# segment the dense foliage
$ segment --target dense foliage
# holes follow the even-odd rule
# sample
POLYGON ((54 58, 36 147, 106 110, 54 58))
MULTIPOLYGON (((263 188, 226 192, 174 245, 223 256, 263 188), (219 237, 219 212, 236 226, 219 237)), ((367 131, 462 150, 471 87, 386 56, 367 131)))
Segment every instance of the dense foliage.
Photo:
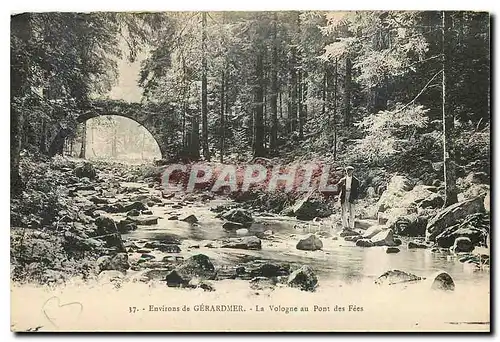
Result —
MULTIPOLYGON (((165 115, 164 130, 171 130, 171 149, 180 157, 249 161, 252 157, 311 158, 362 165, 374 165, 419 176, 435 172, 435 164, 443 161, 443 127, 447 127, 448 153, 460 172, 475 163, 473 167, 489 173, 490 75, 490 20, 488 12, 448 12, 429 12, 365 11, 359 12, 194 12, 128 14, 106 13, 75 14, 67 13, 23 14, 12 17, 11 26, 11 109, 13 158, 11 162, 14 178, 17 173, 17 157, 22 148, 32 148, 43 154, 61 124, 66 125, 93 97, 105 95, 115 78, 116 60, 123 52, 118 49, 120 39, 127 41, 129 57, 133 59, 141 48, 148 52, 137 81, 144 88, 143 103, 152 107, 151 115, 165 115), (168 105, 173 111, 160 111, 168 105)), ((432 179, 435 174, 423 177, 432 179)))

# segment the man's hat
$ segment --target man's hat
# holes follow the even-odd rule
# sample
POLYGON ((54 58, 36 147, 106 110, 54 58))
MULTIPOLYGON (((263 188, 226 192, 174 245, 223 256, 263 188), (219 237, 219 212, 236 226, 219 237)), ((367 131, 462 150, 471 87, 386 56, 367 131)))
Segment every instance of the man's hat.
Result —
POLYGON ((354 170, 354 167, 350 166, 348 166, 344 169, 347 171, 352 170, 354 170))

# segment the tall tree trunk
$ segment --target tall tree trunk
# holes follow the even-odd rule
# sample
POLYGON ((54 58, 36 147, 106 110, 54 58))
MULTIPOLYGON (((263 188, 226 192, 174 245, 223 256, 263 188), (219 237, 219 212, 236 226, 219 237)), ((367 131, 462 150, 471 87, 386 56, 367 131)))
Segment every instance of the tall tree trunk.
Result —
MULTIPOLYGON (((326 113, 327 94, 328 78, 328 67, 326 67, 323 76, 322 86, 321 90, 322 98, 322 104, 321 115, 323 119, 326 113)), ((328 119, 328 128, 330 124, 330 114, 329 112, 328 119)))
POLYGON ((333 145, 334 153, 333 151, 334 160, 336 160, 337 150, 337 112, 338 82, 338 60, 336 57, 335 61, 334 80, 333 102, 333 130, 334 132, 333 145))
MULTIPOLYGON (((20 154, 22 149, 24 120, 24 114, 22 109, 19 110, 15 103, 16 97, 25 95, 25 92, 28 87, 28 82, 31 72, 31 61, 24 59, 19 60, 15 53, 14 49, 11 49, 11 59, 10 98, 11 102, 10 113, 10 172, 10 192, 12 196, 16 196, 20 194, 24 188, 24 183, 21 178, 19 170, 20 158, 20 154)), ((16 34, 21 40, 26 45, 31 38, 31 18, 29 13, 18 14, 15 18, 11 18, 11 34, 16 34)))
POLYGON ((351 106, 351 93, 352 71, 352 63, 350 57, 346 57, 345 65, 346 69, 345 82, 345 86, 344 109, 344 123, 345 127, 346 127, 350 126, 351 106))
POLYGON ((112 157, 115 158, 117 157, 117 124, 115 121, 113 127, 112 145, 112 157))
POLYGON ((277 102, 278 92, 278 57, 277 24, 277 15, 275 12, 273 20, 273 36, 272 59, 271 84, 270 105, 271 117, 270 144, 270 148, 272 155, 276 155, 277 145, 278 117, 278 106, 277 102))
POLYGON ((224 161, 224 155, 225 149, 224 145, 225 141, 224 142, 225 136, 225 73, 223 70, 222 74, 221 87, 220 108, 220 158, 220 162, 223 163, 224 161))
POLYGON ((265 156, 264 143, 264 123, 263 119, 264 85, 264 72, 263 68, 264 48, 259 46, 259 50, 257 53, 256 70, 257 80, 257 84, 255 92, 255 104, 254 131, 254 157, 261 157, 265 156))
POLYGON ((292 46, 291 51, 291 59, 289 67, 290 74, 289 93, 289 103, 288 118, 290 122, 290 133, 295 132, 297 128, 297 81, 296 58, 296 48, 292 46))
POLYGON ((200 131, 199 122, 199 116, 197 115, 197 111, 192 114, 192 129, 191 133, 190 154, 191 158, 197 161, 200 157, 199 150, 200 152, 200 138, 199 129, 200 131))
MULTIPOLYGON (((87 124, 88 123, 84 122, 82 124, 82 129, 83 129, 82 133, 81 142, 81 146, 79 158, 85 158, 86 156, 86 146, 87 124)), ((116 139, 116 132, 114 135, 114 139, 116 139)))
POLYGON ((47 154, 48 153, 47 146, 47 122, 45 118, 42 118, 41 134, 40 139, 40 144, 39 148, 41 153, 43 154, 47 154))
POLYGON ((453 141, 452 137, 454 128, 454 117, 447 94, 448 85, 450 81, 447 76, 450 69, 450 64, 449 59, 451 56, 450 45, 450 36, 449 32, 452 24, 450 15, 443 11, 442 14, 442 96, 442 112, 443 134, 443 153, 444 169, 445 197, 444 206, 448 206, 457 202, 456 178, 455 167, 453 160, 454 152, 453 141))
MULTIPOLYGON (((297 95, 298 105, 297 112, 299 128, 299 139, 303 139, 304 131, 304 125, 305 121, 304 121, 303 98, 303 80, 302 59, 302 55, 299 49, 297 52, 297 59, 296 63, 297 73, 297 95)), ((296 21, 297 25, 297 38, 296 45, 299 46, 301 42, 300 16, 300 12, 297 12, 297 17, 296 21)))
POLYGON ((203 11, 202 16, 202 139, 203 155, 205 160, 210 161, 210 155, 208 143, 208 120, 207 118, 208 114, 207 91, 207 70, 206 47, 206 37, 207 13, 203 11))

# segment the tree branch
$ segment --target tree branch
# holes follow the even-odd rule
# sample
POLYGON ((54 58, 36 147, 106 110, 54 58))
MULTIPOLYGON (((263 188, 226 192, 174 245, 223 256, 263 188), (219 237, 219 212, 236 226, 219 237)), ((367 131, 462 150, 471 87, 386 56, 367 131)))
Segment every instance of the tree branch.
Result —
POLYGON ((437 76, 443 72, 443 69, 442 69, 436 73, 427 83, 417 95, 408 103, 398 110, 395 112, 398 113, 402 111, 415 102, 422 93, 428 88, 430 84, 437 76))

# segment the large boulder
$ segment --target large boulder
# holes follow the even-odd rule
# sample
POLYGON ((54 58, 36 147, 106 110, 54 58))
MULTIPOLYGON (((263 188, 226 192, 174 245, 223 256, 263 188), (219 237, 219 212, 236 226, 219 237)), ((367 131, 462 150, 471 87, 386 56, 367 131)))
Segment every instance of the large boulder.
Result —
POLYGON ((426 236, 427 240, 435 241, 436 237, 443 232, 446 228, 454 225, 465 219, 468 215, 484 211, 484 206, 483 202, 484 198, 477 197, 472 199, 456 203, 443 209, 433 218, 428 223, 426 229, 426 236))
POLYGON ((245 269, 245 273, 252 277, 265 277, 270 278, 284 276, 288 276, 290 273, 290 264, 267 263, 254 265, 246 266, 245 269))
POLYGON ((367 229, 361 237, 365 239, 369 239, 371 238, 380 232, 386 227, 382 225, 374 225, 376 226, 371 226, 371 227, 367 229))
MULTIPOLYGON (((384 191, 378 202, 378 212, 385 212, 395 208, 416 208, 423 201, 427 199, 431 199, 431 201, 436 201, 436 194, 434 191, 434 187, 421 185, 412 186, 412 182, 406 178, 401 176, 395 176, 390 182, 386 191, 384 191)), ((435 206, 434 202, 431 203, 435 206)))
POLYGON ((216 271, 215 267, 211 261, 209 257, 203 254, 197 254, 189 258, 167 275, 165 279, 168 286, 173 287, 183 286, 187 286, 193 278, 204 279, 215 279, 216 275, 216 271))
POLYGON ((245 227, 246 226, 240 223, 228 221, 223 224, 222 228, 227 231, 235 231, 239 229, 241 229, 245 227))
POLYGON ((118 233, 118 229, 116 223, 112 218, 104 216, 100 216, 95 219, 95 224, 97 227, 96 234, 98 235, 102 235, 118 233))
POLYGON ((444 205, 444 200, 442 196, 436 193, 432 194, 431 194, 419 203, 419 207, 424 209, 429 208, 431 209, 440 208, 444 205))
POLYGON ((448 248, 452 246, 457 238, 462 237, 468 238, 474 246, 479 246, 485 244, 486 237, 488 236, 490 229, 490 220, 488 215, 483 213, 470 214, 459 224, 454 225, 445 229, 443 232, 436 236, 436 243, 441 247, 448 248))
POLYGON ((85 177, 91 180, 96 178, 97 174, 97 173, 93 165, 89 162, 84 162, 83 164, 76 167, 73 171, 74 175, 79 178, 83 178, 85 177))
POLYGON ((469 238, 465 237, 458 237, 457 239, 456 237, 454 244, 451 248, 452 251, 456 253, 469 253, 473 251, 474 250, 474 246, 469 238))
POLYGON ((250 250, 259 250, 262 248, 260 239, 254 236, 246 236, 248 237, 238 238, 230 238, 220 247, 225 248, 243 249, 250 250))
POLYGON ((398 216, 392 218, 387 222, 387 226, 392 229, 393 229, 394 233, 400 236, 406 236, 410 237, 425 236, 426 226, 428 221, 427 218, 418 216, 417 214, 411 214, 409 215, 398 216))
POLYGON ((395 246, 397 245, 395 241, 394 240, 394 235, 392 229, 385 229, 374 236, 370 239, 374 246, 395 246))
POLYGON ((430 288, 434 290, 449 291, 454 291, 455 287, 455 284, 452 278, 447 272, 443 271, 437 271, 430 277, 425 281, 429 283, 430 288))
POLYGON ((361 247, 372 247, 374 246, 373 242, 369 239, 362 238, 357 240, 356 241, 356 246, 361 247))
POLYGON ((291 273, 287 281, 287 286, 299 288, 303 291, 309 291, 314 292, 318 284, 318 280, 312 268, 306 265, 291 273))
POLYGON ((490 186, 487 184, 473 184, 465 189, 465 190, 457 195, 458 201, 460 202, 477 197, 481 197, 483 200, 490 191, 490 186))
POLYGON ((467 176, 464 181, 467 184, 489 184, 490 180, 490 178, 487 173, 483 172, 470 172, 467 176))
POLYGON ((322 199, 309 196, 307 196, 297 202, 293 207, 293 212, 297 219, 302 220, 312 220, 317 217, 327 217, 332 214, 332 210, 328 207, 328 203, 322 199))
POLYGON ((242 228, 246 228, 250 227, 254 220, 250 211, 243 209, 239 208, 235 208, 230 210, 223 214, 222 213, 222 218, 228 221, 229 221, 241 224, 244 227, 242 228))
POLYGON ((391 178, 387 186, 387 188, 382 194, 378 202, 378 211, 383 212, 390 208, 395 207, 397 202, 401 199, 405 192, 410 191, 413 187, 413 183, 407 178, 403 176, 398 176, 396 175, 391 178))
POLYGON ((111 270, 124 272, 131 267, 128 261, 128 255, 125 253, 119 253, 113 256, 103 256, 99 258, 96 262, 99 272, 111 270))
POLYGON ((319 250, 323 248, 323 243, 316 235, 312 234, 310 236, 306 238, 301 240, 297 243, 296 248, 300 250, 312 251, 319 250))

